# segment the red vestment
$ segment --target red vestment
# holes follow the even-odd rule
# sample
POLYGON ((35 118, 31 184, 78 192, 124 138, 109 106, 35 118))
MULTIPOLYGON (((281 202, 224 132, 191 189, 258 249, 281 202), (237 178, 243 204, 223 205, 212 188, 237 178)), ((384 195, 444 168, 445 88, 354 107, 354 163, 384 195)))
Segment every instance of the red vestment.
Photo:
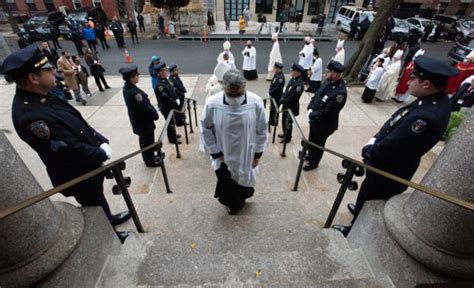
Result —
POLYGON ((414 61, 409 61, 411 62, 408 62, 400 79, 396 89, 396 95, 398 95, 405 94, 408 90, 408 83, 410 79, 410 75, 411 75, 415 65, 414 66, 414 61))
POLYGON ((455 76, 453 76, 449 78, 447 87, 446 92, 448 94, 454 94, 459 88, 462 82, 467 78, 472 75, 474 75, 474 63, 472 62, 467 63, 461 62, 459 62, 456 66, 459 72, 459 74, 455 76))

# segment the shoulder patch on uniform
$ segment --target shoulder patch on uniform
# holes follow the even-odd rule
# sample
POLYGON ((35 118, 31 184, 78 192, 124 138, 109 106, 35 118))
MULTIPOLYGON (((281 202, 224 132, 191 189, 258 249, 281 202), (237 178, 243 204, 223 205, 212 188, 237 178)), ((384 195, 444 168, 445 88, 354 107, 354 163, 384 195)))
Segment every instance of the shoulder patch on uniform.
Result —
POLYGON ((279 83, 283 83, 283 79, 281 77, 279 80, 279 83))
POLYGON ((418 119, 414 121, 411 127, 411 130, 415 133, 420 133, 424 131, 427 128, 428 124, 425 120, 419 119, 418 119))
POLYGON ((159 84, 158 89, 161 93, 164 89, 165 88, 161 85, 160 86, 159 84))
POLYGON ((38 137, 42 139, 49 140, 50 138, 50 130, 46 123, 42 120, 38 120, 28 125, 27 128, 29 131, 38 137))
POLYGON ((137 93, 134 97, 137 102, 142 102, 143 100, 143 96, 139 93, 137 93))
POLYGON ((336 97, 337 104, 338 103, 340 103, 344 101, 345 96, 341 94, 338 94, 336 97))
POLYGON ((302 91, 302 87, 301 86, 297 86, 296 89, 297 93, 298 92, 302 91))

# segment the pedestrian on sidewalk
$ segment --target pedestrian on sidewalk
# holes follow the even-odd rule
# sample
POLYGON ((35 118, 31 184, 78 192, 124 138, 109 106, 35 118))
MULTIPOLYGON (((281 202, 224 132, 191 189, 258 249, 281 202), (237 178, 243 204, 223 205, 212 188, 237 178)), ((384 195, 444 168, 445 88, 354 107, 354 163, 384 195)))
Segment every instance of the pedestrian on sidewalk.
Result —
POLYGON ((169 18, 171 19, 168 22, 168 32, 170 36, 170 38, 174 39, 175 37, 176 39, 175 34, 176 24, 173 18, 169 18))
POLYGON ((110 47, 107 42, 106 38, 105 29, 103 25, 99 23, 97 23, 94 29, 96 33, 97 39, 99 39, 100 42, 103 49, 107 48, 111 48, 110 47))
POLYGON ((87 101, 82 98, 79 85, 78 78, 77 79, 78 71, 78 67, 74 64, 68 51, 64 50, 61 54, 61 56, 58 60, 57 65, 58 70, 64 75, 64 81, 69 90, 73 90, 76 101, 81 103, 82 105, 86 105, 87 101))
POLYGON ((46 41, 44 42, 42 42, 42 46, 41 49, 44 54, 48 59, 49 62, 55 67, 56 67, 57 63, 58 58, 59 60, 59 55, 55 49, 50 47, 48 42, 46 41))
POLYGON ((211 31, 215 31, 215 25, 213 13, 210 9, 207 13, 207 24, 210 30, 211 31))
POLYGON ((290 9, 289 7, 288 14, 289 22, 291 23, 295 22, 296 10, 293 3, 292 5, 291 3, 290 9))
POLYGON ((158 33, 160 38, 165 38, 165 34, 164 19, 161 15, 158 15, 157 21, 158 33))
POLYGON ((245 7, 246 8, 244 8, 242 13, 244 17, 245 25, 247 28, 248 26, 250 14, 249 13, 249 8, 247 4, 245 7))
POLYGON ((263 100, 258 95, 246 90, 246 82, 242 74, 237 70, 228 70, 223 77, 223 83, 224 91, 209 97, 203 109, 201 117, 201 151, 209 154, 212 159, 212 168, 216 171, 217 181, 214 197, 222 204, 226 206, 227 212, 231 215, 237 214, 245 205, 246 199, 253 196, 260 160, 267 144, 267 125, 263 100))
POLYGON ((257 54, 254 46, 253 48, 252 41, 248 40, 246 44, 247 44, 243 51, 242 50, 243 60, 243 64, 242 68, 245 79, 250 80, 254 80, 258 78, 258 74, 256 68, 256 58, 257 54))
POLYGON ((246 26, 245 21, 243 16, 241 15, 239 19, 239 33, 241 36, 244 35, 246 26))
MULTIPOLYGON (((13 123, 18 136, 36 152, 44 164, 52 185, 56 187, 102 166, 104 162, 111 158, 112 150, 108 143, 109 141, 85 121, 80 112, 66 102, 50 94, 51 89, 55 88, 55 71, 44 55, 36 45, 31 45, 21 50, 13 53, 6 57, 0 67, 0 73, 6 75, 16 83, 16 91, 13 102, 12 111, 13 123)), ((104 173, 100 173, 61 191, 65 197, 74 197, 81 206, 100 206, 113 226, 126 222, 130 217, 128 211, 113 215, 103 193, 104 173)), ((116 232, 122 243, 129 234, 125 232, 116 232)))
POLYGON ((76 27, 72 27, 71 32, 71 40, 75 46, 76 49, 79 56, 80 54, 80 56, 84 55, 83 51, 83 47, 85 47, 82 40, 82 34, 78 28, 76 27))
POLYGON ((132 44, 139 44, 138 36, 137 31, 137 25, 135 21, 130 17, 127 23, 127 27, 131 36, 132 40, 132 44))
POLYGON ((87 23, 85 28, 83 28, 82 33, 83 38, 87 41, 89 49, 90 48, 95 53, 97 50, 97 40, 95 30, 88 24, 87 23))
POLYGON ((285 12, 283 11, 281 11, 279 15, 278 20, 280 23, 279 32, 282 33, 284 29, 284 24, 287 20, 287 16, 285 12))
MULTIPOLYGON (((133 129, 133 133, 139 136, 139 140, 140 150, 154 143, 155 137, 154 133, 156 126, 154 122, 159 119, 159 115, 157 111, 151 103, 148 95, 142 90, 136 86, 139 82, 139 78, 138 67, 135 65, 120 68, 119 70, 125 82, 123 89, 123 95, 127 108, 130 121, 133 129)), ((161 155, 154 156, 156 149, 150 149, 141 153, 146 166, 149 167, 159 167, 161 164, 161 155)))
POLYGON ((230 31, 230 23, 231 21, 229 15, 226 13, 224 17, 226 27, 226 31, 230 31))
POLYGON ((323 31, 325 24, 326 16, 325 14, 321 14, 323 15, 319 17, 318 25, 317 32, 318 30, 318 35, 321 35, 323 31))
POLYGON ((112 30, 113 34, 119 48, 125 48, 125 44, 123 35, 124 33, 123 27, 122 24, 119 19, 115 16, 114 16, 112 21, 109 27, 110 30, 112 30))
POLYGON ((138 20, 140 32, 146 32, 145 26, 144 23, 144 17, 140 14, 142 13, 138 13, 137 20, 138 20))
POLYGON ((111 88, 107 83, 105 79, 104 74, 105 70, 101 64, 100 60, 98 58, 95 54, 93 54, 91 49, 87 48, 85 51, 85 60, 90 69, 91 73, 91 74, 94 78, 97 86, 98 87, 100 92, 104 92, 105 91, 102 86, 101 81, 103 84, 105 89, 111 89, 111 88))
POLYGON ((50 26, 50 33, 51 39, 55 50, 56 49, 63 49, 60 44, 58 40, 59 34, 59 30, 58 26, 51 23, 50 26))
POLYGON ((91 97, 92 95, 88 86, 88 80, 89 74, 87 68, 81 64, 80 57, 77 55, 73 55, 72 58, 73 63, 76 65, 78 73, 77 74, 78 82, 86 96, 91 97))

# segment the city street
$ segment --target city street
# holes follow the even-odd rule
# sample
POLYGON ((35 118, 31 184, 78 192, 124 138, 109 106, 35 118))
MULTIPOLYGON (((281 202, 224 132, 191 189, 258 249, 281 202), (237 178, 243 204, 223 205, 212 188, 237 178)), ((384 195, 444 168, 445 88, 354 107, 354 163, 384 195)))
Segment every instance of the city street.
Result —
MULTIPOLYGON (((169 65, 175 62, 181 69, 181 74, 212 74, 216 63, 217 56, 222 50, 222 45, 223 41, 214 41, 206 42, 171 39, 160 40, 142 39, 138 45, 133 45, 130 38, 125 38, 127 49, 133 59, 134 64, 138 65, 142 74, 148 74, 148 64, 152 55, 158 55, 169 65)), ((120 67, 124 65, 124 50, 117 48, 114 37, 108 41, 111 48, 104 50, 99 47, 99 57, 107 70, 106 74, 111 75, 117 75, 120 67)), ((284 42, 280 40, 280 48, 284 64, 286 67, 286 74, 291 63, 298 60, 298 54, 303 46, 303 41, 294 41, 284 42)), ((267 74, 268 57, 272 44, 270 41, 259 41, 254 43, 257 53, 257 70, 259 74, 267 74)), ((422 48, 426 50, 426 55, 441 59, 446 59, 447 53, 454 43, 441 41, 435 44, 429 43, 421 43, 422 48)), ((317 47, 324 63, 335 55, 335 51, 336 41, 329 42, 317 42, 317 47)), ((231 41, 232 45, 231 52, 234 54, 236 66, 240 69, 242 65, 242 56, 241 52, 245 45, 245 41, 231 41)), ((353 52, 357 49, 359 41, 346 41, 344 46, 346 55, 346 62, 349 60, 353 52)), ((74 55, 76 51, 71 41, 60 41, 61 45, 68 50, 74 55)), ((19 49, 16 43, 16 39, 7 39, 11 49, 14 51, 19 49)), ((0 53, 0 60, 6 56, 3 50, 0 53)))

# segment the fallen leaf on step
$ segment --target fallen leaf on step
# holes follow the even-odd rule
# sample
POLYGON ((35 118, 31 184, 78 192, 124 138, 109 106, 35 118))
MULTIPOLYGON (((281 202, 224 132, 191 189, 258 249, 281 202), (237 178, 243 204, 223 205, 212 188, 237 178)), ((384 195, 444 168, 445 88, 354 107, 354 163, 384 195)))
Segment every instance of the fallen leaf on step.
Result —
POLYGON ((193 250, 197 248, 197 244, 196 243, 192 243, 191 247, 193 250))
POLYGON ((260 277, 262 274, 263 273, 259 270, 257 270, 255 274, 256 278, 260 277))

